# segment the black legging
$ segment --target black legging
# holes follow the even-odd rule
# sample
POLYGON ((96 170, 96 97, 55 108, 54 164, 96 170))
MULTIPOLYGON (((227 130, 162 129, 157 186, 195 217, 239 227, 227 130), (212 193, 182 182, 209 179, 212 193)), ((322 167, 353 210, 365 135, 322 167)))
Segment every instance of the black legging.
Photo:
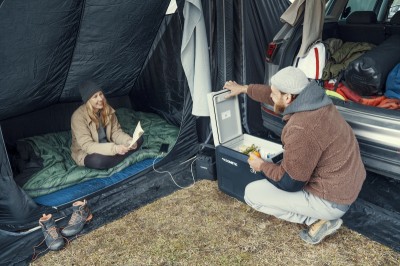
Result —
POLYGON ((98 154, 96 153, 87 155, 84 160, 84 165, 89 168, 102 170, 114 167, 115 166, 121 162, 130 155, 139 149, 143 143, 143 137, 140 137, 138 141, 137 142, 137 148, 126 153, 127 154, 121 155, 117 154, 117 155, 110 156, 98 154))

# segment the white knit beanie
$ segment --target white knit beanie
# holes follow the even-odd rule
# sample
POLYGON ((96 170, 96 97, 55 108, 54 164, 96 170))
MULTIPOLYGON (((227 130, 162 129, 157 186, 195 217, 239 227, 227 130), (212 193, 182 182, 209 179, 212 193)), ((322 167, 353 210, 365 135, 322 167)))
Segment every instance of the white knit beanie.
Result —
POLYGON ((310 83, 308 79, 303 71, 293 66, 289 66, 280 70, 276 74, 272 76, 271 81, 271 85, 272 85, 281 92, 286 93, 297 95, 310 83))

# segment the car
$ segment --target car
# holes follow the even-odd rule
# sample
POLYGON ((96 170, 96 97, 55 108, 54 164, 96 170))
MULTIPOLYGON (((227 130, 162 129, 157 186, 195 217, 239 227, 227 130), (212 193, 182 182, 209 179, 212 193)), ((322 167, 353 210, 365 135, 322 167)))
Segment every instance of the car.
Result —
POLYGON ((399 5, 395 5, 391 6, 390 10, 389 8, 388 18, 389 20, 393 17, 396 12, 400 10, 400 3, 399 5))
MULTIPOLYGON (((366 169, 370 171, 400 180, 400 110, 391 110, 364 105, 356 102, 339 100, 333 97, 334 104, 353 130, 359 143, 361 153, 366 169)), ((372 43, 377 46, 388 39, 392 33, 391 29, 385 23, 388 14, 392 17, 397 10, 397 6, 390 7, 391 1, 369 0, 364 1, 351 0, 347 1, 331 0, 326 2, 325 11, 325 18, 322 27, 322 41, 332 38, 338 38, 344 41, 372 43), (358 25, 351 25, 347 23, 354 12, 372 12, 376 20, 358 25)), ((302 40, 303 20, 292 26, 286 23, 275 36, 273 41, 267 47, 267 62, 265 78, 266 83, 278 70, 290 65, 294 65, 302 40)), ((284 125, 280 115, 274 113, 272 107, 262 103, 262 116, 263 126, 274 135, 280 136, 284 125)), ((398 30, 397 26, 392 30, 398 30)))

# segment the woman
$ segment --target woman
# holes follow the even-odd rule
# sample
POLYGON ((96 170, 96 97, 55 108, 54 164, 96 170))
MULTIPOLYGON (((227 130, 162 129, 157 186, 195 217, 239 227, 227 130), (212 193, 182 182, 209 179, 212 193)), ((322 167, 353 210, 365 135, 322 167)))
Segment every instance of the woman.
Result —
POLYGON ((143 138, 141 138, 129 148, 132 138, 127 133, 123 132, 115 114, 115 110, 107 104, 106 99, 100 86, 91 81, 85 81, 79 88, 80 93, 84 104, 77 109, 72 116, 71 121, 72 136, 71 155, 74 160, 78 165, 96 169, 107 169, 115 166, 139 148, 143 142, 143 138))

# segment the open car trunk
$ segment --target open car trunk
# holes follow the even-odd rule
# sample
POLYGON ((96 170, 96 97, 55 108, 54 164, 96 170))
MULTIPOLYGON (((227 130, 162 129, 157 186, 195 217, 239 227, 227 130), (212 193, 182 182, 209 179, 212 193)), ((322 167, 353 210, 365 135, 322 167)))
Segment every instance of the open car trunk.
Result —
MULTIPOLYGON (((334 97, 332 100, 340 112, 353 129, 359 143, 362 156, 366 169, 396 179, 400 179, 400 159, 399 155, 400 145, 398 138, 400 134, 400 109, 392 110, 368 105, 350 100, 344 101, 334 97)), ((346 32, 348 29, 336 21, 332 21, 332 18, 326 18, 322 34, 322 41, 325 42, 330 39, 335 39, 340 40, 344 43, 348 42, 361 43, 371 43, 375 47, 371 49, 379 49, 380 45, 388 41, 390 35, 385 27, 374 28, 376 37, 374 40, 374 33, 369 34, 364 34, 368 29, 361 31, 357 30, 351 34, 346 32)), ((265 79, 268 83, 270 78, 278 69, 288 65, 294 65, 302 40, 302 25, 297 25, 289 30, 290 26, 286 24, 282 29, 287 28, 281 32, 290 31, 289 37, 283 35, 284 38, 275 40, 279 47, 277 54, 274 59, 274 63, 267 63, 265 79)), ((273 107, 263 104, 262 107, 262 118, 264 127, 277 135, 281 134, 283 126, 281 116, 273 112, 273 107)), ((381 96, 385 94, 385 87, 384 87, 376 93, 364 95, 360 93, 358 95, 365 99, 381 96)), ((366 79, 376 75, 376 79, 386 80, 386 76, 379 77, 380 73, 367 73, 366 77, 360 77, 366 79)), ((333 76, 329 88, 333 87, 338 76, 333 76)), ((345 70, 343 70, 340 83, 347 84, 344 76, 345 70)), ((329 80, 319 80, 321 86, 327 88, 325 85, 329 80)), ((392 36, 396 38, 400 38, 399 36, 392 36)), ((397 52, 394 57, 398 57, 397 52)), ((393 61, 391 67, 394 68, 393 61)), ((386 57, 390 57, 390 53, 386 57)), ((366 72, 371 70, 367 69, 366 72)))

